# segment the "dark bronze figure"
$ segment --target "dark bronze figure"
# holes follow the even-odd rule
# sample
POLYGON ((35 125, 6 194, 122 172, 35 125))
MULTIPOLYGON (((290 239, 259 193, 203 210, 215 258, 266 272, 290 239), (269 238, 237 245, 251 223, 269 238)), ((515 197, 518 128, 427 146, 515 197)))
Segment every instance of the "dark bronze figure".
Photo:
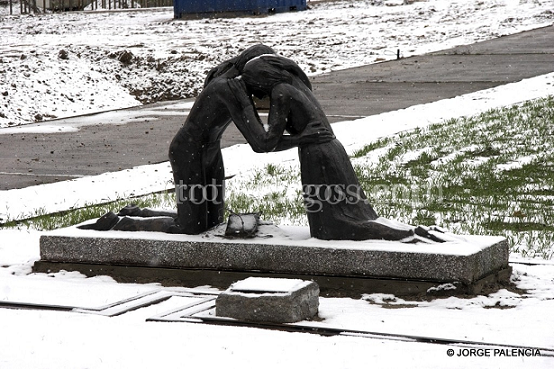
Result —
POLYGON ((414 235, 413 227, 394 225, 379 218, 367 199, 360 185, 349 158, 341 143, 334 136, 331 127, 304 74, 293 61, 276 55, 265 55, 249 61, 246 65, 240 77, 228 80, 238 105, 242 108, 238 115, 233 115, 233 121, 258 122, 247 126, 253 129, 262 125, 251 99, 251 95, 270 97, 269 128, 266 132, 259 132, 255 137, 255 142, 250 142, 254 150, 267 152, 275 150, 286 136, 286 131, 290 135, 289 140, 306 134, 307 129, 310 136, 320 137, 312 142, 298 144, 302 180, 306 209, 312 237, 323 239, 346 239, 353 240, 376 239, 398 240, 414 235))
POLYGON ((198 97, 185 122, 170 145, 169 156, 176 186, 177 214, 149 213, 132 206, 122 209, 118 215, 145 216, 158 216, 141 221, 134 218, 120 218, 111 212, 107 214, 95 224, 84 227, 90 229, 151 230, 173 233, 199 234, 223 222, 224 202, 224 170, 219 139, 232 120, 255 152, 278 151, 298 147, 305 204, 312 237, 323 239, 363 240, 370 239, 401 240, 415 234, 440 241, 422 228, 406 225, 380 218, 369 202, 359 183, 349 158, 341 143, 335 138, 331 126, 313 93, 308 77, 293 61, 275 54, 272 49, 263 45, 257 45, 246 50, 237 57, 221 64, 208 73, 203 91, 198 97), (264 128, 252 99, 253 95, 259 97, 270 97, 269 122, 264 128))
MULTIPOLYGON (((177 213, 159 212, 129 206, 122 209, 118 214, 110 213, 106 214, 95 224, 80 227, 84 229, 108 230, 106 229, 158 231, 174 233, 199 234, 223 222, 224 204, 224 169, 220 146, 220 140, 224 131, 231 122, 231 110, 235 111, 237 107, 231 93, 227 80, 238 76, 248 61, 258 56, 275 53, 272 49, 264 45, 256 45, 247 49, 235 58, 224 62, 210 71, 205 81, 204 89, 197 98, 185 122, 170 144, 169 153, 176 188, 177 206, 177 213), (120 220, 119 216, 147 217, 148 219, 125 218, 120 220)), ((247 140, 255 145, 257 135, 262 127, 249 127, 247 122, 239 121, 236 124, 247 140)), ((284 139, 278 144, 281 150, 296 146, 301 138, 297 137, 294 141, 284 139)))

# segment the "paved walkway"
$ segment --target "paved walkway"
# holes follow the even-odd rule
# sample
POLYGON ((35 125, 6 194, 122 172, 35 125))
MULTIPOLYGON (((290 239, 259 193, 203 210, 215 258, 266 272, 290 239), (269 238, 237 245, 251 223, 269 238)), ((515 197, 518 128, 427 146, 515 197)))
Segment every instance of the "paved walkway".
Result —
MULTIPOLYGON (((539 29, 475 44, 429 54, 334 72, 312 78, 315 93, 332 122, 353 119, 453 97, 543 74, 554 72, 554 25, 539 29)), ((34 133, 0 134, 0 191, 65 180, 87 175, 93 175, 167 160, 167 150, 170 141, 186 117, 182 101, 162 103, 114 112, 102 113, 91 116, 62 119, 41 124, 80 127, 78 132, 40 134, 34 133)), ((233 125, 226 133, 221 146, 228 146, 245 141, 233 125)))

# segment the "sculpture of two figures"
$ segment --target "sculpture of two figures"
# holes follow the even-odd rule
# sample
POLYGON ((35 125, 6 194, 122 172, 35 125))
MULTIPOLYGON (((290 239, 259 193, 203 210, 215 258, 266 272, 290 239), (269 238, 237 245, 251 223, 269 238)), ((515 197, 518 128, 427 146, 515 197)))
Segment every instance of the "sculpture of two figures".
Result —
POLYGON ((379 217, 364 194, 345 149, 335 137, 326 116, 311 89, 311 82, 296 63, 275 53, 270 47, 255 44, 237 56, 219 65, 208 73, 203 90, 196 100, 185 122, 174 138, 169 149, 169 157, 175 181, 177 198, 177 214, 161 213, 130 206, 122 209, 119 214, 107 213, 94 224, 81 227, 91 229, 144 230, 189 234, 199 234, 222 223, 224 212, 224 169, 220 143, 223 132, 233 121, 254 151, 258 153, 285 150, 298 147, 304 198, 311 236, 319 239, 358 240, 374 239, 401 240, 414 235, 440 241, 423 228, 406 225, 379 217), (260 98, 269 97, 270 106, 267 124, 262 122, 253 101, 253 96, 260 98))

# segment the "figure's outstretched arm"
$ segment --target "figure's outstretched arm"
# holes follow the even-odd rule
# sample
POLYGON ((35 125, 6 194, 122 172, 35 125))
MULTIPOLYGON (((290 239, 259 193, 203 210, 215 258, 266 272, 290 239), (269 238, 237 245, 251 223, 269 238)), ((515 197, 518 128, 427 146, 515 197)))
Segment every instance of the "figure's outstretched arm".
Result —
POLYGON ((335 138, 332 132, 324 127, 317 121, 309 122, 300 134, 290 135, 284 134, 291 111, 292 91, 289 90, 294 87, 284 84, 278 85, 273 89, 270 99, 270 106, 268 123, 265 127, 262 123, 252 100, 246 89, 244 82, 239 79, 228 80, 229 89, 228 94, 235 97, 226 100, 228 109, 234 122, 255 152, 284 151, 300 145, 327 142, 335 138))
POLYGON ((232 119, 252 148, 256 152, 268 152, 287 149, 298 145, 293 137, 286 136, 281 144, 286 126, 289 106, 287 99, 282 96, 275 99, 272 95, 270 112, 268 125, 264 127, 251 98, 248 94, 244 82, 239 79, 229 79, 228 84, 230 91, 229 95, 230 97, 226 102, 232 119))

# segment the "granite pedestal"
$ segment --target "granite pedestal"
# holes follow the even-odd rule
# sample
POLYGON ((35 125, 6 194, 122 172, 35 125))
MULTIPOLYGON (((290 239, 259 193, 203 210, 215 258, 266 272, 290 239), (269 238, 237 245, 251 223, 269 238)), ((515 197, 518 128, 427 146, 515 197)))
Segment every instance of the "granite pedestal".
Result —
POLYGON ((506 281, 509 277, 507 241, 503 237, 441 235, 449 240, 443 243, 404 243, 388 241, 326 241, 310 238, 308 227, 279 227, 261 224, 256 239, 224 239, 224 228, 214 230, 198 236, 178 235, 150 232, 95 231, 70 228, 58 230, 42 236, 40 242, 41 260, 35 264, 35 271, 78 270, 88 275, 109 274, 122 281, 137 282, 155 281, 175 285, 209 285, 226 288, 233 282, 251 276, 281 277, 313 280, 319 284, 323 295, 347 295, 374 292, 394 293, 398 295, 424 294, 444 284, 454 285, 456 293, 478 293, 483 283, 494 282, 499 276, 506 281))

